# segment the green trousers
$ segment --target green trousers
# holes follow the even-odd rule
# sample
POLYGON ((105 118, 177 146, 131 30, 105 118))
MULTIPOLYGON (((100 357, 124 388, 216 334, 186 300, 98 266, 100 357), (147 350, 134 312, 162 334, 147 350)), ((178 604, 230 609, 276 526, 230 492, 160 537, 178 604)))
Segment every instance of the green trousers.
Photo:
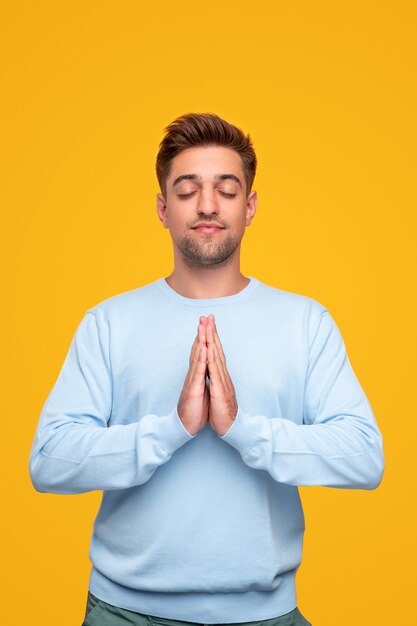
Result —
MULTIPOLYGON (((82 626, 177 626, 204 626, 200 624, 195 624, 190 622, 170 619, 147 615, 131 611, 111 605, 97 598, 89 591, 88 594, 85 617, 82 626)), ((304 617, 297 607, 294 610, 284 615, 274 618, 259 621, 243 622, 233 626, 313 626, 304 617)))

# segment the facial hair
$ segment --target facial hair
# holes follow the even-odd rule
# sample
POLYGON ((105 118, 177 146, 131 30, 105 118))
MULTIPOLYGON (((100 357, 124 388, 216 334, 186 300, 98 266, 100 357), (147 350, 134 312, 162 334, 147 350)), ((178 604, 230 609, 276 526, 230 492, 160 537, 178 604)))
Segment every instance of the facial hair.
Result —
MULTIPOLYGON (((206 235, 201 241, 197 241, 187 234, 178 242, 178 247, 183 254, 185 262, 191 267, 206 267, 224 265, 238 247, 240 242, 230 234, 222 241, 217 243, 215 239, 216 235, 206 235)), ((221 224, 224 228, 228 228, 228 224, 222 222, 221 224)), ((210 221, 209 219, 204 219, 204 223, 210 221)), ((215 223, 219 223, 218 219, 215 223)))

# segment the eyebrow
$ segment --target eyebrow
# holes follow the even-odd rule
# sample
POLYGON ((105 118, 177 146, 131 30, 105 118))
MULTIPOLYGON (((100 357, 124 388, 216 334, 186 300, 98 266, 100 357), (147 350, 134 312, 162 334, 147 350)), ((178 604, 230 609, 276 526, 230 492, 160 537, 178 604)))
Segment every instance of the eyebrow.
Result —
MULTIPOLYGON (((173 188, 183 180, 189 180, 198 181, 202 178, 197 174, 192 173, 190 174, 184 174, 177 177, 173 182, 173 188)), ((234 181, 239 184, 240 188, 242 186, 241 182, 238 177, 233 174, 221 174, 215 176, 215 180, 224 180, 229 179, 234 181)))

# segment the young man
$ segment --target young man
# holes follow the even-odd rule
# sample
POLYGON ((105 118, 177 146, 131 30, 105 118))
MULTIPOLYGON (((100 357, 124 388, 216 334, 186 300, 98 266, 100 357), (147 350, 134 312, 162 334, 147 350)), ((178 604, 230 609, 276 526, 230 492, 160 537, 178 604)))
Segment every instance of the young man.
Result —
POLYGON ((257 622, 270 626, 308 625, 296 604, 295 576, 301 561, 304 519, 297 486, 312 485, 374 490, 381 482, 384 466, 382 438, 369 403, 351 367, 340 332, 326 307, 310 298, 271 287, 240 273, 240 243, 257 209, 257 194, 252 188, 257 162, 249 136, 213 114, 188 114, 168 126, 157 157, 157 174, 161 190, 156 199, 159 218, 172 237, 175 264, 171 276, 110 298, 89 309, 79 324, 58 378, 43 408, 30 457, 30 475, 37 491, 69 494, 103 489, 102 503, 95 521, 90 552, 92 562, 85 625, 158 624, 217 624, 257 622))

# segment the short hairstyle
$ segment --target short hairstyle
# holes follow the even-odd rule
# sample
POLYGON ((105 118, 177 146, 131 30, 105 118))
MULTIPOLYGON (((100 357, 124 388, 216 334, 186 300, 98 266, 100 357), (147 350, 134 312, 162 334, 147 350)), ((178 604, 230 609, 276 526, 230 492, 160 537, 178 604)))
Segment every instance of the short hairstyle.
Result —
POLYGON ((238 128, 212 113, 188 113, 177 118, 164 129, 166 134, 160 144, 156 162, 156 173, 161 191, 166 197, 166 181, 169 176, 172 159, 184 150, 193 147, 215 145, 227 147, 234 150, 240 155, 248 194, 251 190, 256 171, 257 161, 251 138, 238 128))

